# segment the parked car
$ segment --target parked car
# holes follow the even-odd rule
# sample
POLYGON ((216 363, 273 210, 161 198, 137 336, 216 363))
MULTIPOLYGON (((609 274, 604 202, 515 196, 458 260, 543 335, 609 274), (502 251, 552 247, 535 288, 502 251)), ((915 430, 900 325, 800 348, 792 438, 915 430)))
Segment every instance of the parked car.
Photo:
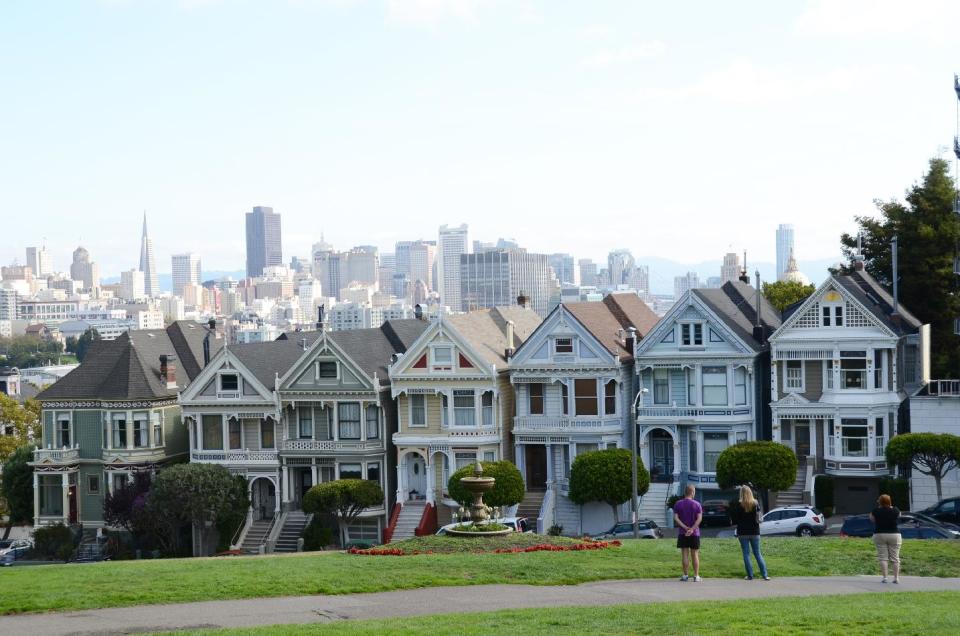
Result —
MULTIPOLYGON (((599 535, 594 538, 601 539, 610 539, 633 538, 633 523, 629 522, 619 522, 608 531, 599 535)), ((645 539, 657 539, 663 537, 663 532, 653 520, 638 520, 638 529, 640 538, 645 539)))
MULTIPOLYGON (((533 530, 526 517, 509 517, 499 519, 491 520, 491 523, 497 523, 508 526, 516 532, 532 532, 533 530)), ((462 522, 454 522, 443 526, 435 533, 438 535, 445 535, 447 530, 455 527, 462 522)))
MULTIPOLYGON (((903 512, 898 524, 904 538, 918 538, 914 532, 904 533, 904 529, 911 527, 932 527, 940 530, 947 534, 949 538, 960 537, 960 532, 949 527, 953 524, 944 524, 924 513, 910 512, 903 512)), ((840 537, 859 537, 868 538, 873 536, 875 529, 874 523, 870 519, 868 514, 850 516, 845 519, 840 532, 840 537)))
POLYGON ((16 540, 7 540, 6 542, 8 545, 0 547, 0 556, 11 550, 18 548, 27 548, 28 550, 33 548, 33 542, 28 539, 18 539, 16 540))
POLYGON ((925 514, 935 518, 939 521, 956 524, 960 524, 960 497, 954 497, 941 500, 936 504, 922 511, 925 514))
POLYGON ((18 560, 25 559, 32 549, 32 546, 18 546, 5 549, 3 554, 0 557, 0 566, 11 566, 18 560))
POLYGON ((939 525, 933 525, 908 523, 899 525, 898 528, 903 539, 938 539, 957 540, 958 537, 946 529, 939 525))
POLYGON ((706 500, 702 502, 703 514, 702 525, 706 526, 711 525, 718 525, 727 526, 731 525, 729 502, 725 500, 706 500))
POLYGON ((939 527, 947 531, 956 537, 960 537, 960 526, 947 522, 942 522, 922 512, 905 512, 901 514, 901 521, 906 521, 918 524, 929 525, 939 527))
POLYGON ((870 538, 874 533, 874 523, 870 520, 869 515, 853 515, 845 518, 840 531, 840 537, 849 537, 870 538))
POLYGON ((825 517, 819 510, 810 506, 789 506, 774 509, 764 515, 760 525, 760 535, 781 535, 814 536, 822 535, 826 530, 825 517))

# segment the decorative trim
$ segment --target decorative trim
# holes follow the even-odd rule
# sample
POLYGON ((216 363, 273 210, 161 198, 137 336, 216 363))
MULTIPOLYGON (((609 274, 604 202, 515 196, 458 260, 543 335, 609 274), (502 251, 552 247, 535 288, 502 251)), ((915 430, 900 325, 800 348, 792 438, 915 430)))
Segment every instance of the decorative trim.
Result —
POLYGON ((156 401, 99 401, 95 400, 89 401, 45 401, 41 400, 42 407, 53 409, 87 409, 91 408, 98 409, 142 409, 159 408, 169 406, 176 406, 178 403, 176 398, 167 398, 156 401))

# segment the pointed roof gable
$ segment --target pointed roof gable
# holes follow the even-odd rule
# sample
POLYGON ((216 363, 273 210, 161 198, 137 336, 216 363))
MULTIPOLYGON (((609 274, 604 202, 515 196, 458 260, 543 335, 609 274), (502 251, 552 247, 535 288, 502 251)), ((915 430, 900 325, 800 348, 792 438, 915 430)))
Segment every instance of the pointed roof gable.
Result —
POLYGON ((727 281, 722 287, 714 289, 697 288, 690 292, 698 298, 732 331, 748 346, 759 353, 766 346, 765 339, 781 325, 781 315, 764 296, 751 286, 741 281, 727 281), (757 296, 760 300, 760 323, 764 328, 764 341, 759 341, 754 338, 753 328, 757 323, 757 296))
POLYGON ((413 319, 386 321, 380 328, 363 329, 329 332, 328 336, 371 380, 375 374, 383 385, 389 382, 387 367, 391 364, 393 353, 405 353, 407 349, 429 326, 429 322, 413 319))
POLYGON ((302 340, 306 339, 308 347, 320 337, 321 332, 313 331, 300 333, 300 338, 292 338, 258 343, 240 344, 229 346, 229 352, 265 387, 271 390, 276 389, 275 383, 278 376, 282 376, 287 370, 297 362, 304 353, 302 340))
POLYGON ((567 303, 562 306, 581 323, 608 351, 624 360, 632 359, 633 352, 627 349, 623 333, 632 326, 641 338, 651 331, 660 319, 638 295, 630 293, 617 293, 607 295, 601 302, 581 302, 567 303))
POLYGON ((463 314, 457 314, 442 318, 442 323, 451 325, 458 334, 467 341, 474 350, 488 363, 503 369, 507 363, 505 352, 508 347, 506 329, 508 320, 514 322, 514 348, 517 348, 532 335, 542 321, 538 314, 531 309, 517 306, 508 306, 474 311, 463 314))

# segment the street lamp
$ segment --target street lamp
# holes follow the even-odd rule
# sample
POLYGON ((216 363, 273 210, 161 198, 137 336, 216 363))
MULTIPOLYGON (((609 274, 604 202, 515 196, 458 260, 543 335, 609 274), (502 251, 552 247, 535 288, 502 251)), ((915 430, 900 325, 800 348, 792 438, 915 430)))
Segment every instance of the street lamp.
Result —
POLYGON ((637 454, 638 450, 637 439, 638 413, 639 406, 642 396, 649 393, 649 389, 641 387, 634 401, 632 412, 631 434, 632 484, 631 498, 632 506, 632 525, 633 535, 635 539, 639 539, 638 514, 637 494, 638 484, 638 471, 637 454))

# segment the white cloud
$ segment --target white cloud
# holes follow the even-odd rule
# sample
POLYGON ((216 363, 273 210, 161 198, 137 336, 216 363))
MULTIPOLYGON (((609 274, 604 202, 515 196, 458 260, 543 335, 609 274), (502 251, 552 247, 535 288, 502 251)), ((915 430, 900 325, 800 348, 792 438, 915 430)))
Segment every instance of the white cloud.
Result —
POLYGON ((657 40, 653 41, 633 44, 617 48, 608 48, 602 49, 585 58, 578 63, 578 67, 589 69, 607 68, 613 66, 634 63, 640 61, 657 57, 663 54, 665 47, 663 43, 657 40))
POLYGON ((839 36, 915 36, 938 39, 955 36, 957 23, 960 19, 960 4, 953 0, 924 0, 920 2, 906 2, 902 0, 814 0, 795 21, 795 29, 801 34, 839 36))
POLYGON ((490 0, 386 0, 387 15, 390 20, 395 22, 425 26, 434 25, 444 20, 451 19, 470 21, 476 19, 478 11, 482 6, 491 4, 490 0))

